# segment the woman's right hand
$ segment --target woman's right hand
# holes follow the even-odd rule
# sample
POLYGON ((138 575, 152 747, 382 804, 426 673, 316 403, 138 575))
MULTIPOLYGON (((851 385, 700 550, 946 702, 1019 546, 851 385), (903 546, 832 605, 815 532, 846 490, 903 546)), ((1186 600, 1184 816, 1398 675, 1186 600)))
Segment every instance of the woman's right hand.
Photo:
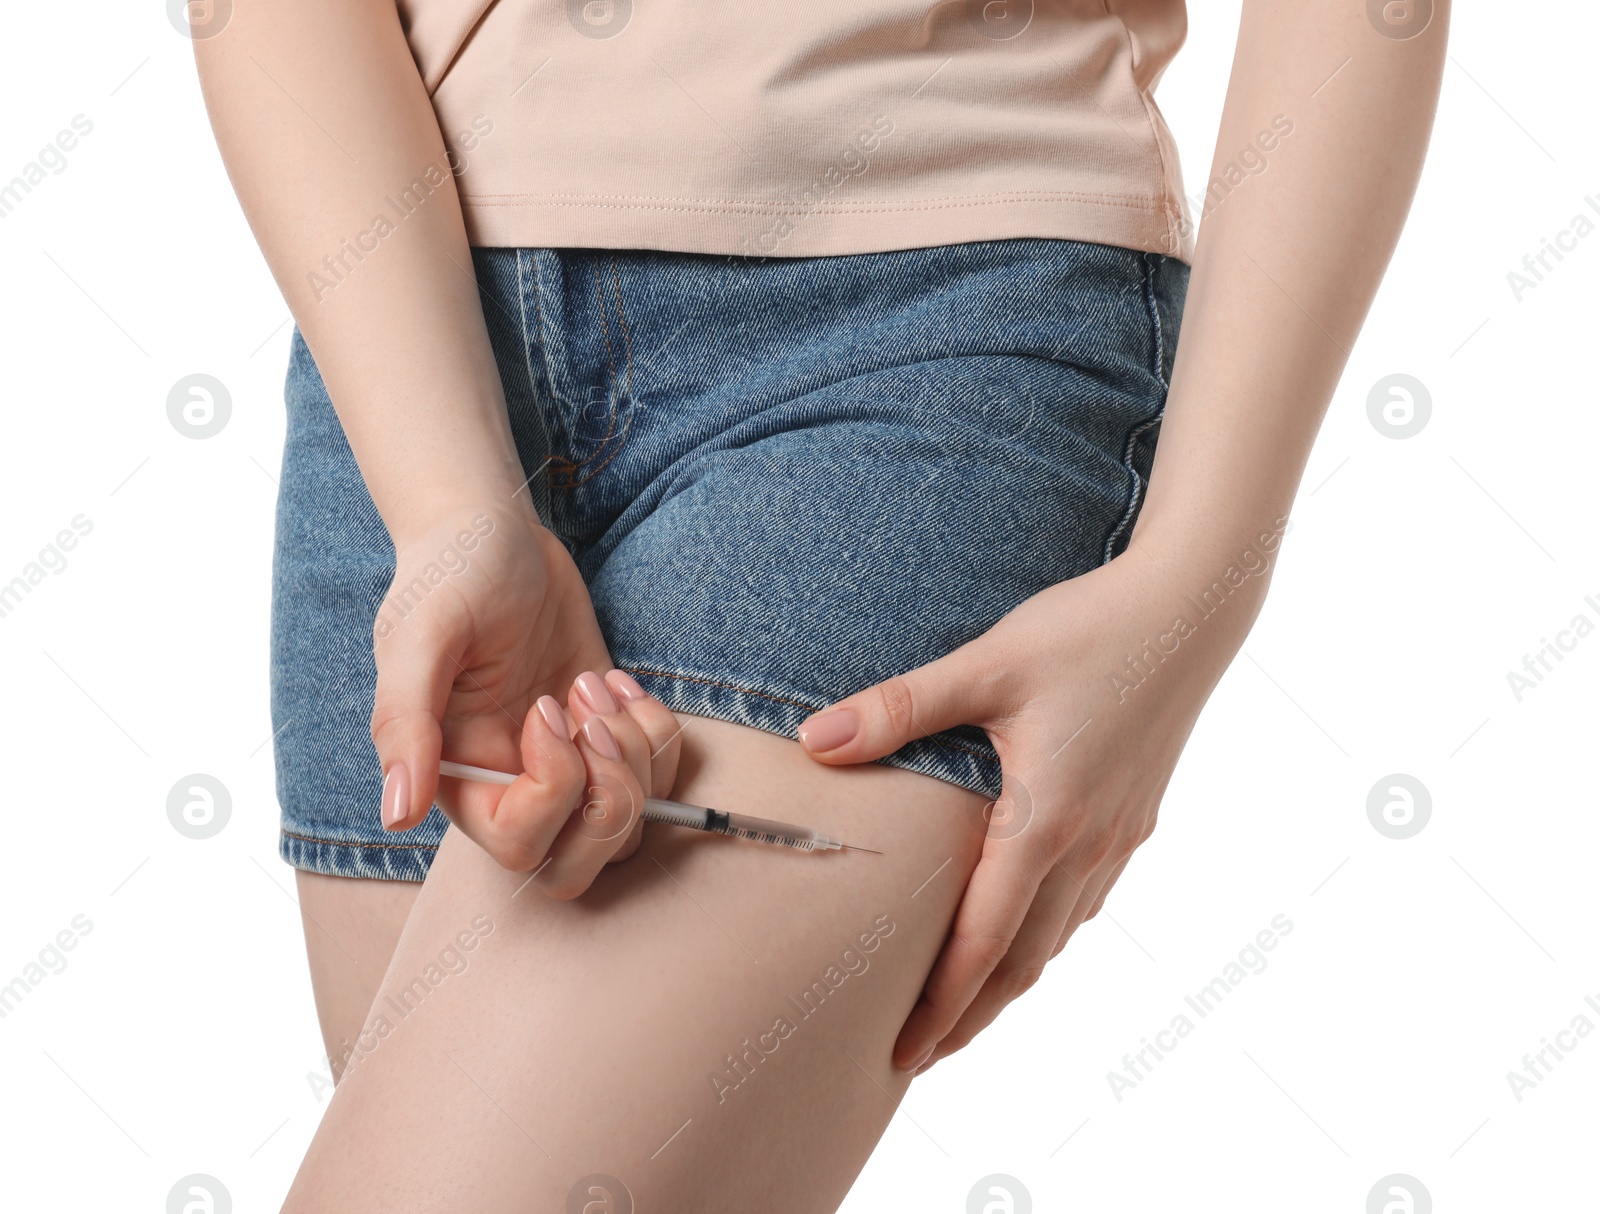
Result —
MULTIPOLYGON (((436 801, 454 824, 505 867, 530 870, 550 856, 557 794, 573 799, 560 812, 564 820, 590 783, 580 770, 575 791, 569 754, 544 767, 540 789, 500 786, 438 777, 440 758, 506 771, 535 773, 540 751, 557 752, 535 704, 541 695, 568 693, 582 672, 612 669, 586 587, 565 546, 527 510, 508 503, 502 507, 458 509, 446 513, 396 544, 396 572, 374 628, 377 681, 371 731, 385 775, 380 809, 385 829, 401 832, 419 824, 436 801)), ((581 746, 597 773, 614 765, 594 748, 594 729, 561 745, 574 756, 581 746)), ((612 859, 637 847, 637 825, 613 842, 612 859)), ((595 777, 593 787, 629 796, 615 772, 610 780, 595 777)), ((573 696, 572 707, 579 724, 596 713, 573 696)), ((565 891, 566 865, 552 865, 557 890, 565 891)), ((670 719, 672 713, 652 699, 648 702, 670 719)), ((577 853, 592 854, 594 847, 577 846, 577 853)))
POLYGON ((528 716, 522 739, 523 774, 503 792, 495 814, 521 824, 523 840, 511 868, 534 870, 533 883, 552 898, 571 899, 585 892, 605 864, 630 857, 642 841, 644 798, 669 796, 676 777, 682 728, 674 714, 622 671, 613 669, 602 678, 592 670, 580 674, 570 692, 565 713, 555 696, 541 696, 528 716))

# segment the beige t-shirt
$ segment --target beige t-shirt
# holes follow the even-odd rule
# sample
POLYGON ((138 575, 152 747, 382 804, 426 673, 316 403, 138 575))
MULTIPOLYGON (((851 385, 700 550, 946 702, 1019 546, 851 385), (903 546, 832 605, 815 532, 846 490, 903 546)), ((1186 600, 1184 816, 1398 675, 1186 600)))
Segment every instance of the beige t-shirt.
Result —
POLYGON ((397 0, 408 39, 444 132, 473 245, 637 248, 766 256, 832 255, 1026 236, 1094 241, 1191 258, 1192 235, 1173 142, 1151 93, 1187 33, 1184 0, 397 0))

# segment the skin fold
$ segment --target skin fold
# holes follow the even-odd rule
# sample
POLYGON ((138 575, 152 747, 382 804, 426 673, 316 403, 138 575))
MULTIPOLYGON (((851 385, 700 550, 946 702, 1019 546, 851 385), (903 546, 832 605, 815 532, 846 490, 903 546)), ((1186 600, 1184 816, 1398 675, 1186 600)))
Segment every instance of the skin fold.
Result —
POLYGON ((368 221, 375 202, 446 152, 391 1, 255 0, 194 49, 217 142, 251 227, 316 360, 397 554, 397 587, 480 517, 495 524, 473 567, 395 629, 378 632, 374 737, 385 768, 385 825, 404 832, 437 800, 455 824, 416 897, 387 883, 300 876, 324 1038, 356 1042, 393 982, 403 986, 484 915, 469 962, 346 1069, 286 1210, 560 1209, 572 1184, 590 1172, 623 1178, 644 1208, 833 1210, 880 1134, 913 1069, 958 1050, 1033 982, 1105 896, 1146 836, 1195 719, 1259 613, 1272 568, 1252 569, 1223 610, 1179 636, 1173 627, 1187 600, 1283 532, 1315 435, 1397 240, 1421 170, 1444 63, 1449 4, 1414 38, 1384 38, 1352 0, 1247 0, 1211 177, 1285 117, 1294 131, 1204 218, 1153 476, 1127 551, 1099 569, 1032 597, 986 634, 936 663, 850 697, 801 729, 804 745, 725 723, 683 717, 672 796, 811 823, 887 854, 810 857, 634 826, 599 840, 569 823, 596 786, 613 812, 659 780, 657 742, 620 700, 614 713, 573 689, 611 665, 575 567, 534 516, 516 458, 453 184, 320 303, 306 272, 368 221), (707 1074, 883 914, 898 926, 823 1008, 719 1102, 707 1074), (979 798, 928 777, 860 764, 957 722, 985 727, 1001 757, 1006 788, 988 821, 979 798), (439 756, 530 774, 509 789, 436 780, 439 756), (540 696, 559 698, 576 743, 537 723, 540 696), (618 759, 583 724, 607 719, 618 759))

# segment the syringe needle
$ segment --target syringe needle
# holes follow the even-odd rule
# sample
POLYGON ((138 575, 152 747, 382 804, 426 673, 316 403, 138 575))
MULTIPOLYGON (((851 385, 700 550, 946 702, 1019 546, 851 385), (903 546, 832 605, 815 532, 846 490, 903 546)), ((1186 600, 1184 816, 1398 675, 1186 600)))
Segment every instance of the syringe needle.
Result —
MULTIPOLYGON (((647 797, 643 816, 648 820, 661 821, 703 831, 809 850, 850 850, 880 855, 884 852, 847 844, 821 835, 810 828, 688 805, 670 800, 647 797)), ((504 785, 512 784, 518 777, 510 773, 444 760, 439 763, 440 775, 504 785)))

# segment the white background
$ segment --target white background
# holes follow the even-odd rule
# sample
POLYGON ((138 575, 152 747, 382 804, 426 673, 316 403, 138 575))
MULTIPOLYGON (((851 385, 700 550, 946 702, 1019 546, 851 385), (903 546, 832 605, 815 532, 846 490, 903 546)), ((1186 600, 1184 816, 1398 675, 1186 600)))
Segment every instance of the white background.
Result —
MULTIPOLYGON (((1159 830, 1126 872, 1104 912, 981 1041, 918 1080, 844 1209, 959 1212, 979 1176, 1016 1176, 1041 1210, 1361 1211, 1375 1181, 1392 1172, 1418 1177, 1440 1212, 1593 1208, 1600 1033, 1586 1039, 1519 1103, 1505 1075, 1600 997, 1595 921, 1593 747, 1600 636, 1589 638, 1519 704, 1505 675, 1597 598, 1593 341, 1600 235, 1587 240, 1518 303, 1505 276, 1600 193, 1591 83, 1600 23, 1588 6, 1495 6, 1460 3, 1433 152, 1407 230, 1314 451, 1266 610, 1199 725, 1168 793, 1159 830), (1268 960, 1120 1102, 1105 1079, 1280 913, 1294 924, 1268 960), (1367 420, 1368 390, 1395 371, 1426 384, 1434 412, 1420 435, 1397 442, 1367 420), (1430 790, 1433 817, 1415 838, 1390 840, 1367 821, 1368 790, 1398 771, 1430 790)), ((0 626, 9 804, 0 919, 0 984, 11 981, 79 914, 93 923, 66 960, 0 1022, 6 1208, 161 1211, 177 1178, 203 1172, 225 1181, 238 1212, 275 1211, 325 1106, 307 1080, 322 1064, 290 870, 278 860, 267 695, 269 558, 289 319, 229 189, 199 98, 190 46, 156 4, 9 8, 0 82, 0 179, 8 179, 78 113, 95 124, 68 161, 0 224, 6 475, 0 479, 0 581, 9 580, 80 513, 94 529, 0 626), (165 417, 168 388, 194 371, 221 378, 235 406, 227 428, 203 443, 179 435, 165 417), (211 773, 232 792, 232 820, 219 836, 197 843, 168 825, 167 791, 189 772, 211 773)), ((1239 6, 1195 4, 1189 43, 1160 91, 1194 193, 1207 177, 1239 6)))

